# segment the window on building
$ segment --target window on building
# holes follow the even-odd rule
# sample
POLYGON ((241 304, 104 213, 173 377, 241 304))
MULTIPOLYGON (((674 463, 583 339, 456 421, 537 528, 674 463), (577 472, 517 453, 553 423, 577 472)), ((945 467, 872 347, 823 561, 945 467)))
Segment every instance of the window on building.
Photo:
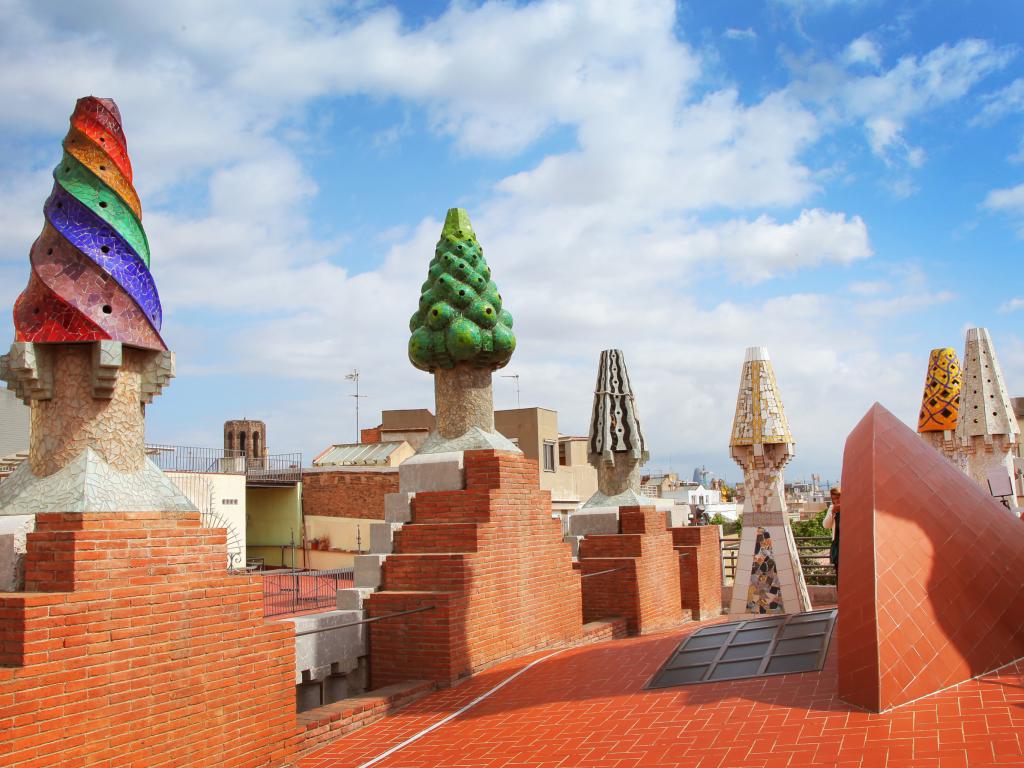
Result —
POLYGON ((555 472, 555 444, 552 442, 544 442, 543 447, 543 454, 544 470, 546 471, 555 472))
POLYGON ((558 450, 559 448, 559 465, 566 466, 569 464, 569 445, 567 441, 559 442, 558 450))

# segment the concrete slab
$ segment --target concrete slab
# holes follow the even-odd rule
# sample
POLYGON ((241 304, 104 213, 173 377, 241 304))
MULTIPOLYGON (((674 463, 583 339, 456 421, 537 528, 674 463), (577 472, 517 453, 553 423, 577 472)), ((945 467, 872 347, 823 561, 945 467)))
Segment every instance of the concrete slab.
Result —
POLYGON ((568 536, 582 536, 600 534, 619 534, 619 519, 617 507, 600 507, 598 508, 584 509, 568 514, 568 536))
POLYGON ((336 600, 336 606, 338 610, 362 610, 363 603, 368 596, 374 592, 374 589, 370 588, 353 587, 339 590, 337 591, 336 600))
POLYGON ((393 552, 393 539, 395 531, 399 530, 403 527, 401 523, 392 523, 388 522, 378 523, 375 522, 370 525, 370 547, 371 553, 378 554, 389 554, 393 552))
POLYGON ((375 589, 380 587, 382 574, 381 573, 382 565, 387 556, 386 554, 369 554, 354 556, 354 583, 356 587, 375 589))
POLYGON ((397 493, 386 494, 384 498, 384 517, 385 521, 393 523, 405 523, 411 521, 411 500, 415 497, 415 493, 409 492, 401 492, 397 493))
POLYGON ((461 451, 429 454, 418 454, 402 463, 399 468, 400 484, 399 491, 403 493, 414 493, 418 491, 436 491, 463 490, 465 486, 463 461, 464 455, 461 451))
POLYGON ((361 625, 334 629, 329 628, 361 621, 364 612, 352 610, 346 611, 335 610, 322 613, 292 617, 281 620, 293 623, 296 633, 295 643, 296 661, 295 681, 297 685, 303 682, 303 672, 307 673, 305 680, 321 680, 333 672, 342 673, 356 668, 359 657, 366 654, 365 625, 361 625), (310 630, 326 630, 308 634, 299 634, 310 630))

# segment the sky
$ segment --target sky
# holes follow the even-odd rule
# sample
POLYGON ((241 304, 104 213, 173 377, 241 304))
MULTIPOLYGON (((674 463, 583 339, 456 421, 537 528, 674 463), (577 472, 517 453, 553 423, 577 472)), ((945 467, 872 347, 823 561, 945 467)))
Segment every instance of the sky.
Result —
MULTIPOLYGON (((163 305, 165 339, 177 355, 177 378, 147 410, 147 440, 169 444, 220 447, 223 420, 246 417, 266 420, 270 452, 302 451, 307 462, 327 445, 355 439, 352 370, 360 371, 361 426, 376 425, 381 409, 433 407, 433 380, 407 360, 408 325, 448 207, 466 207, 515 325, 518 351, 494 379, 496 408, 516 407, 513 374, 519 375, 521 405, 556 409, 563 434, 586 434, 600 350, 624 350, 654 470, 690 473, 698 463, 733 481, 741 477, 727 450, 745 347, 768 346, 797 448, 787 478, 839 478, 845 437, 875 400, 915 426, 929 350, 944 345, 961 351, 967 327, 989 327, 1011 395, 1024 394, 1024 284, 1019 280, 1024 223, 1024 5, 1007 2, 840 0, 433 2, 202 0, 75 2, 0 0, 0 306, 9 307, 29 280, 29 247, 43 226, 42 208, 76 98, 89 94, 116 99, 121 111, 163 305)), ((0 320, 0 348, 13 340, 13 322, 0 320)))

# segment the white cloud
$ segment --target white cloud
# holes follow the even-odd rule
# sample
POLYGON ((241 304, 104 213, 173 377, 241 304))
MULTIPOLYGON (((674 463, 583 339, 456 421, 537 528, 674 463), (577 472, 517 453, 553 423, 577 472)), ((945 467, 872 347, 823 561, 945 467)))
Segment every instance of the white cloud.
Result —
POLYGON ((1017 186, 990 191, 981 205, 990 211, 1007 214, 1017 221, 1019 235, 1024 238, 1024 183, 1017 186))
POLYGON ((993 190, 987 196, 983 204, 988 210, 1013 213, 1024 213, 1024 183, 1013 187, 993 190))
POLYGON ((954 300, 957 296, 951 291, 920 291, 862 303, 856 310, 862 315, 880 318, 911 314, 935 306, 948 303, 954 300))
POLYGON ((985 95, 982 99, 984 105, 980 113, 975 119, 975 123, 990 123, 1006 115, 1020 112, 1024 112, 1024 78, 1017 78, 1008 85, 997 91, 985 95))
POLYGON ((1024 298, 1019 297, 1015 297, 1001 304, 998 311, 1005 314, 1015 312, 1024 309, 1024 298))
POLYGON ((890 289, 889 283, 884 281, 855 281, 848 286, 849 293, 859 296, 874 296, 885 292, 890 289))
POLYGON ((735 220, 712 228, 707 228, 682 238, 679 250, 685 258, 717 262, 736 281, 754 284, 784 272, 831 262, 845 265, 870 257, 872 253, 865 224, 859 217, 848 218, 843 214, 814 209, 803 211, 793 222, 780 224, 769 217, 763 215, 752 221, 735 220))
POLYGON ((846 62, 850 64, 864 64, 872 67, 877 68, 881 65, 881 51, 879 45, 866 35, 862 35, 854 40, 849 44, 844 52, 843 57, 846 62))
POLYGON ((722 36, 729 40, 757 40, 757 32, 751 27, 747 27, 745 28, 727 28, 722 36))
MULTIPOLYGON (((358 365, 373 396, 366 409, 431 405, 431 380, 406 361, 407 325, 448 201, 433 199, 420 221, 396 220, 382 261, 350 270, 346 240, 325 240, 310 217, 318 186, 298 150, 325 150, 325 139, 307 124, 306 111, 353 97, 401 102, 464 155, 519 153, 557 127, 572 132, 573 146, 509 173, 478 193, 470 213, 516 323, 520 345, 510 370, 522 374, 524 403, 558 408, 565 431, 585 431, 596 354, 611 345, 626 349, 653 446, 662 452, 715 451, 724 458, 743 347, 768 342, 803 456, 838 466, 838 440, 883 389, 913 417, 919 376, 892 365, 871 326, 885 311, 863 318, 846 298, 771 282, 772 298, 725 300, 715 285, 764 282, 824 265, 850 265, 872 256, 868 226, 860 217, 815 204, 823 177, 804 157, 830 127, 808 85, 743 98, 737 88, 703 89, 701 57, 675 38, 673 2, 564 2, 455 4, 433 21, 409 28, 395 10, 373 6, 351 11, 311 0, 295 4, 183 0, 151 6, 14 5, 0 34, 1 96, 9 107, 0 118, 3 136, 51 135, 55 148, 74 98, 91 91, 116 97, 123 110, 168 320, 166 330, 185 377, 234 376, 239 391, 225 404, 273 419, 275 449, 312 448, 347 436, 350 401, 338 393, 341 376, 358 365)), ((879 152, 895 152, 910 119, 948 98, 937 94, 905 110, 898 103, 907 91, 928 86, 928 56, 876 76, 886 87, 840 72, 847 117, 872 124, 879 152)), ((38 228, 50 160, 33 159, 0 186, 0 208, 11 224, 3 249, 23 258, 38 228)), ((182 380, 158 406, 198 419, 188 406, 171 406, 191 384, 182 380)), ((960 54, 965 68, 998 54, 990 49, 960 54)), ((383 142, 423 129, 416 117, 383 142)), ((942 66, 933 91, 952 94, 942 66)))
MULTIPOLYGON (((802 80, 792 86, 793 92, 804 98, 832 107, 839 121, 854 121, 862 124, 873 153, 888 163, 919 167, 925 160, 924 150, 910 143, 906 136, 909 125, 914 119, 961 99, 984 78, 1006 67, 1016 54, 1014 48, 999 48, 984 40, 966 39, 953 44, 942 44, 922 56, 904 55, 890 68, 871 75, 858 75, 833 62, 818 62, 807 68, 802 80)), ((847 50, 847 61, 854 45, 866 54, 866 43, 859 37, 847 50)))

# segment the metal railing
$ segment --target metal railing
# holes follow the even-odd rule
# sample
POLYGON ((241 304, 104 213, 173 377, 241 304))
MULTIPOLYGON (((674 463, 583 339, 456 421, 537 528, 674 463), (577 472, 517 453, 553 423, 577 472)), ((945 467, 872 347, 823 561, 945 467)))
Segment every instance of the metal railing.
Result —
POLYGON ((230 451, 223 449, 153 444, 146 446, 146 452, 159 468, 167 472, 205 473, 222 474, 244 474, 246 470, 246 457, 239 451, 230 451))
POLYGON ((299 482, 301 478, 302 458, 300 453, 285 453, 247 459, 246 465, 246 479, 248 483, 263 484, 290 484, 299 482))
POLYGON ((272 617, 331 608, 336 607, 336 594, 338 590, 354 586, 353 568, 316 570, 281 569, 261 571, 264 587, 264 617, 272 617))
POLYGON ((275 454, 262 457, 248 457, 240 450, 152 444, 146 446, 146 453, 164 472, 228 474, 245 474, 247 483, 259 485, 284 485, 298 483, 301 479, 302 455, 298 453, 275 454))
MULTIPOLYGON (((815 536, 813 537, 794 537, 805 581, 809 585, 836 585, 836 568, 829 561, 831 536, 815 536)), ((739 545, 739 539, 721 539, 723 578, 724 583, 735 582, 739 545)))

